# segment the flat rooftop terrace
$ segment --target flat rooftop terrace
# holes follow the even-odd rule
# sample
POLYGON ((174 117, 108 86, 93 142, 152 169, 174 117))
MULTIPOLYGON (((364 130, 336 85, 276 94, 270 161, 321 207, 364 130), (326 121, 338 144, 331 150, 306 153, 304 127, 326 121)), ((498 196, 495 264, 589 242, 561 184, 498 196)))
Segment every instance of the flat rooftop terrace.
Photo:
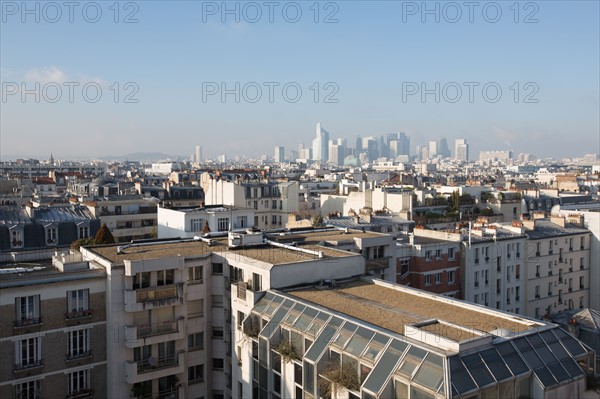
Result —
MULTIPOLYGON (((341 284, 335 288, 327 289, 310 288, 288 291, 289 295, 305 300, 384 328, 402 335, 405 333, 405 325, 436 319, 445 321, 461 327, 488 333, 498 329, 505 329, 515 333, 519 333, 546 325, 534 321, 466 303, 461 301, 404 287, 393 288, 361 280, 341 284)), ((458 334, 452 338, 463 339, 463 334, 458 334)))
POLYGON ((241 248, 230 248, 227 243, 227 237, 212 240, 212 245, 202 241, 189 241, 154 243, 150 245, 139 245, 125 246, 121 253, 117 253, 118 245, 91 247, 87 249, 114 263, 121 264, 125 260, 133 261, 147 259, 153 259, 165 257, 182 256, 189 258, 205 256, 215 252, 248 257, 263 262, 278 265, 310 261, 325 261, 329 259, 361 255, 316 245, 301 245, 300 248, 323 253, 323 258, 319 258, 318 255, 298 251, 291 249, 272 246, 268 244, 241 248))
POLYGON ((103 276, 106 272, 102 269, 89 268, 69 271, 60 271, 53 265, 51 260, 45 260, 41 261, 22 262, 12 263, 0 263, 0 288, 5 287, 26 285, 53 281, 63 279, 72 279, 74 275, 78 278, 91 278, 103 276))
POLYGON ((351 240, 355 238, 367 239, 365 238, 379 238, 387 236, 386 234, 371 232, 364 232, 357 230, 351 230, 346 233, 344 230, 326 230, 320 231, 318 230, 313 232, 292 233, 283 235, 271 234, 267 234, 268 238, 275 241, 279 240, 292 241, 296 240, 308 243, 314 243, 324 241, 335 241, 333 242, 351 240))

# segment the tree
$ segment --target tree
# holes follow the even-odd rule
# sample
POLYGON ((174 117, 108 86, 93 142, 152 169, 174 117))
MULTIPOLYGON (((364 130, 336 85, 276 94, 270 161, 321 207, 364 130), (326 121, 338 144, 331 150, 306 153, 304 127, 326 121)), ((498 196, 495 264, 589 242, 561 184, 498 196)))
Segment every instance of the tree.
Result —
POLYGON ((209 221, 205 221, 204 225, 201 232, 203 233, 201 234, 207 234, 211 232, 208 222, 209 221))
POLYGON ((321 227, 323 223, 323 219, 321 215, 319 213, 312 218, 312 226, 316 228, 317 227, 321 227))
POLYGON ((79 251, 81 246, 84 246, 95 245, 95 239, 93 238, 84 238, 74 241, 71 245, 71 249, 78 251, 79 251))
POLYGON ((114 244, 115 242, 114 238, 112 234, 108 228, 105 223, 104 223, 98 231, 95 237, 95 244, 101 245, 106 244, 114 244))
POLYGON ((451 211, 457 213, 460 211, 460 195, 458 190, 454 190, 451 197, 451 211))

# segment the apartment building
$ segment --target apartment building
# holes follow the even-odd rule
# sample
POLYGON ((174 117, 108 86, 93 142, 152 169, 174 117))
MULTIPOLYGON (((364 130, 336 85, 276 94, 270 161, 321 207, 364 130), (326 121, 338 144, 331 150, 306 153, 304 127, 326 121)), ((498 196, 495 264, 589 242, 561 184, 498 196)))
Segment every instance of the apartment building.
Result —
POLYGON ((594 309, 600 309, 600 267, 594 267, 591 265, 600 265, 600 202, 594 204, 561 206, 558 211, 561 215, 566 217, 566 221, 571 223, 580 224, 589 229, 591 234, 590 239, 590 291, 589 295, 590 299, 590 307, 594 309))
POLYGON ((565 217, 553 216, 549 219, 539 218, 523 221, 523 227, 528 238, 527 255, 527 295, 526 314, 531 317, 539 318, 546 317, 569 310, 589 307, 590 297, 590 250, 591 234, 589 230, 583 227, 581 218, 575 223, 569 223, 565 217))
POLYGON ((409 286, 431 292, 457 298, 462 298, 461 283, 461 234, 421 229, 415 229, 413 233, 407 236, 400 236, 396 243, 397 265, 396 283, 409 286))
POLYGON ((250 208, 242 208, 225 205, 209 205, 201 207, 181 208, 165 208, 159 205, 158 212, 158 238, 175 237, 192 238, 205 232, 205 228, 208 227, 208 232, 225 232, 233 230, 253 228, 254 216, 254 210, 250 208))
POLYGON ((396 281, 396 253, 394 239, 391 235, 374 232, 346 229, 342 230, 327 228, 321 229, 300 231, 267 235, 268 239, 275 242, 296 245, 316 245, 360 254, 364 260, 364 267, 361 274, 369 275, 388 281, 396 281))
POLYGON ((90 247, 81 249, 84 259, 105 269, 107 274, 107 324, 112 327, 107 332, 107 361, 111 366, 107 373, 107 397, 214 398, 231 397, 233 368, 232 351, 234 341, 230 332, 239 320, 236 312, 232 310, 231 297, 247 299, 249 308, 253 306, 254 292, 322 280, 332 280, 365 273, 365 259, 358 254, 309 243, 294 246, 266 239, 261 232, 250 231, 246 233, 231 233, 227 236, 189 240, 90 247))
POLYGON ((106 353, 105 283, 106 277, 104 269, 92 267, 77 255, 58 255, 54 262, 5 264, 0 266, 0 361, 0 397, 8 399, 37 398, 77 398, 106 397, 106 374, 107 370, 106 353))
POLYGON ((209 205, 226 205, 249 208, 254 210, 254 226, 263 230, 284 228, 289 214, 298 213, 300 200, 299 181, 291 181, 279 182, 268 180, 264 176, 245 174, 219 174, 204 173, 201 177, 201 183, 205 193, 205 202, 209 205))
POLYGON ((137 239, 151 238, 157 232, 157 200, 153 198, 147 198, 140 195, 117 195, 119 196, 98 197, 93 200, 83 202, 93 215, 100 219, 101 224, 106 224, 113 235, 115 242, 127 242, 137 239))
POLYGON ((100 221, 85 207, 78 204, 34 207, 30 204, 23 208, 17 205, 0 206, 0 262, 5 260, 1 253, 18 252, 28 250, 35 250, 44 251, 48 254, 45 258, 50 259, 55 248, 69 246, 78 239, 94 236, 100 227, 100 221))
POLYGON ((527 237, 520 226, 514 227, 512 223, 476 224, 463 235, 461 256, 464 299, 470 302, 509 312, 520 314, 526 314, 526 303, 527 275, 525 271, 527 254, 526 253, 527 237))
POLYGON ((361 278, 338 282, 335 286, 311 285, 281 290, 271 289, 253 295, 255 303, 246 314, 249 302, 232 299, 232 311, 245 317, 234 330, 235 343, 232 391, 233 397, 246 398, 386 398, 523 398, 527 397, 546 398, 582 397, 586 388, 586 375, 593 367, 593 353, 576 339, 554 324, 534 320, 375 279, 361 278))

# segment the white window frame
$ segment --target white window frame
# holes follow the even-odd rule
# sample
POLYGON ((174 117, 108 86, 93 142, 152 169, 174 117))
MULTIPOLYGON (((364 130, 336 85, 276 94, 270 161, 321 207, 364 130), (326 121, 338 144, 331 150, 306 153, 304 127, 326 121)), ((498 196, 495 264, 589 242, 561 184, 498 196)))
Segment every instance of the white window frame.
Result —
POLYGON ((204 226, 204 219, 200 218, 190 219, 190 231, 193 232, 201 232, 204 226))
POLYGON ((58 240, 57 227, 53 225, 45 228, 45 232, 46 244, 49 245, 56 245, 58 244, 58 240))
POLYGON ((455 270, 449 270, 448 273, 448 284, 454 284, 455 282, 455 270))
POLYGON ((69 394, 74 395, 78 393, 82 393, 90 389, 90 369, 84 369, 69 373, 69 394))
POLYGON ((448 260, 454 260, 455 258, 455 248, 453 247, 449 247, 448 250, 448 260))
POLYGON ((89 227, 87 226, 82 226, 84 225, 78 227, 78 238, 81 239, 88 238, 90 237, 89 232, 89 227))
POLYGON ((15 397, 18 399, 27 399, 32 398, 39 399, 41 396, 41 380, 33 380, 31 381, 23 382, 19 384, 15 385, 15 397))
POLYGON ((68 332, 68 358, 74 358, 88 356, 90 353, 90 328, 80 328, 68 332))
POLYGON ((188 282, 201 283, 203 282, 203 267, 204 266, 201 265, 197 266, 192 266, 188 268, 188 282))
POLYGON ((18 297, 15 300, 16 316, 16 320, 18 325, 34 324, 36 321, 40 319, 40 295, 30 295, 32 296, 18 297))
POLYGON ((18 369, 33 367, 41 363, 41 337, 37 336, 39 337, 34 337, 22 339, 15 342, 15 363, 18 369))
POLYGON ((68 313, 75 313, 84 311, 89 310, 89 289, 81 289, 79 290, 67 291, 67 307, 68 313))
POLYGON ((228 231, 229 227, 229 218, 218 218, 217 221, 217 229, 219 232, 228 231))

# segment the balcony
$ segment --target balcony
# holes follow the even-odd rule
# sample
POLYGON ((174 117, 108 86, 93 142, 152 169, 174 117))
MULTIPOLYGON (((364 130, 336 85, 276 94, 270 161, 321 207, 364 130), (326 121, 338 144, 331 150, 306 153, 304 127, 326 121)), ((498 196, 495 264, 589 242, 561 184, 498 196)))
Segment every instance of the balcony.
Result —
POLYGON ((125 304, 125 311, 132 312, 147 310, 162 307, 178 305, 183 302, 183 283, 177 283, 168 285, 144 288, 133 290, 125 290, 125 296, 124 300, 125 304))
POLYGON ((573 251, 573 247, 571 247, 573 246, 569 247, 569 251, 572 252, 573 251))
POLYGON ((133 384, 148 380, 160 378, 175 374, 182 374, 185 370, 184 351, 182 350, 176 354, 168 355, 162 358, 151 357, 148 359, 136 362, 134 361, 127 361, 125 365, 125 376, 127 384, 133 384))
POLYGON ((77 360, 85 358, 90 357, 92 356, 92 352, 89 348, 88 349, 80 351, 79 353, 74 352, 66 355, 66 361, 70 361, 77 360))
POLYGON ((14 373, 26 370, 29 370, 37 368, 43 367, 43 363, 42 359, 36 359, 23 363, 14 365, 14 373))
POLYGON ((23 319, 17 320, 15 322, 15 328, 19 328, 32 326, 36 325, 41 324, 41 318, 39 317, 32 317, 30 318, 23 319))
POLYGON ((520 258, 520 254, 521 256, 520 252, 517 252, 516 255, 517 258, 520 258))
POLYGON ((183 324, 184 317, 182 316, 176 320, 147 324, 141 324, 137 325, 133 324, 125 326, 125 343, 126 347, 133 348, 146 345, 150 345, 168 341, 183 339, 185 338, 185 330, 183 324))
POLYGON ((90 318, 92 315, 92 311, 91 309, 88 309, 84 310, 77 310, 65 313, 65 319, 68 321, 84 318, 90 318))
POLYGON ((580 290, 583 290, 584 289, 584 285, 582 284, 580 284, 579 288, 580 286, 580 290))
POLYGON ((366 262, 366 270, 369 271, 380 270, 389 268, 389 263, 390 257, 381 257, 383 258, 371 259, 367 259, 366 262))
POLYGON ((93 395, 93 390, 89 389, 82 389, 77 391, 69 393, 67 396, 67 399, 72 399, 91 398, 93 395))
POLYGON ((535 296, 535 299, 539 299, 540 297, 539 293, 538 295, 537 293, 535 296))

